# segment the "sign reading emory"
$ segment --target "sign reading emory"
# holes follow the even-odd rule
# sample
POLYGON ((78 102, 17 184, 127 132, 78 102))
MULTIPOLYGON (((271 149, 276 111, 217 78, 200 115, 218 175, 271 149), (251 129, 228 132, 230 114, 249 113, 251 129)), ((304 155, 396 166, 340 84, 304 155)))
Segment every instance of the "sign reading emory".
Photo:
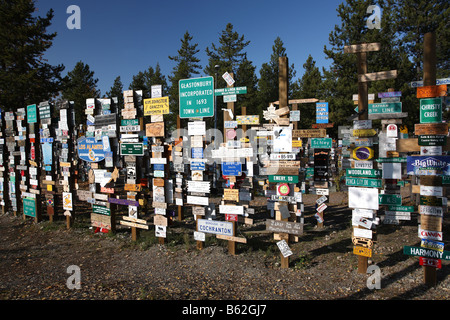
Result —
POLYGON ((180 80, 179 83, 179 94, 180 118, 210 117, 214 116, 214 81, 213 77, 205 77, 201 78, 196 78, 180 80))

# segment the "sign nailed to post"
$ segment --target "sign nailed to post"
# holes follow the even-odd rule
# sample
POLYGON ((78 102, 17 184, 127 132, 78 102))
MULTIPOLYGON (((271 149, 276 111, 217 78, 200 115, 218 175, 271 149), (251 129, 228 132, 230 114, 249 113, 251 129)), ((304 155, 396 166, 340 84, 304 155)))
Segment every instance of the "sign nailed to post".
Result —
POLYGON ((181 80, 179 82, 179 94, 180 118, 209 117, 214 116, 214 81, 213 77, 205 77, 201 78, 196 78, 181 80))

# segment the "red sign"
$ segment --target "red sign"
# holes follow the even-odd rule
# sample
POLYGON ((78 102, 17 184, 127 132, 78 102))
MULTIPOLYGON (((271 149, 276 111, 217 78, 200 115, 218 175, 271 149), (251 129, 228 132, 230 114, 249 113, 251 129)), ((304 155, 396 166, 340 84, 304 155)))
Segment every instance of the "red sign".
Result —
POLYGON ((423 257, 419 257, 419 261, 421 266, 427 266, 434 267, 440 269, 441 267, 441 260, 437 259, 427 258, 423 257))
POLYGON ((31 160, 35 160, 35 146, 31 146, 30 148, 30 152, 31 160))
POLYGON ((112 194, 114 194, 114 188, 111 188, 101 187, 100 192, 112 194))
POLYGON ((225 214, 225 220, 228 221, 236 221, 237 223, 238 219, 238 215, 236 214, 225 214))

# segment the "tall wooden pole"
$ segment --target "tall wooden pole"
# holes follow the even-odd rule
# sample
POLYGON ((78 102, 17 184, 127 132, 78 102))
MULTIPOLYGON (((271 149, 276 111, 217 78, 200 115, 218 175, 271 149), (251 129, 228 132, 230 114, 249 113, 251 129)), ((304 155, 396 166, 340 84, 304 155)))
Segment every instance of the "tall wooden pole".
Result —
MULTIPOLYGON (((368 120, 368 83, 366 82, 358 81, 358 120, 368 120)), ((367 73, 367 52, 357 52, 357 69, 358 75, 362 75, 367 73)), ((368 257, 358 255, 358 273, 362 274, 366 274, 368 266, 368 257)))
MULTIPOLYGON (((279 60, 279 107, 280 109, 288 107, 288 57, 280 57, 279 60)), ((281 263, 281 268, 289 268, 289 257, 285 257, 280 253, 281 263)), ((281 215, 278 211, 275 217, 276 220, 287 221, 290 219, 282 219, 281 215)), ((289 243, 289 234, 280 234, 283 238, 287 238, 287 243, 289 243)), ((288 205, 287 201, 285 205, 288 205)))
MULTIPOLYGON (((424 86, 431 86, 436 85, 436 37, 435 32, 429 32, 424 35, 424 73, 423 82, 424 86)), ((424 276, 424 282, 428 285, 435 286, 437 282, 436 272, 436 268, 431 266, 423 266, 424 276)))

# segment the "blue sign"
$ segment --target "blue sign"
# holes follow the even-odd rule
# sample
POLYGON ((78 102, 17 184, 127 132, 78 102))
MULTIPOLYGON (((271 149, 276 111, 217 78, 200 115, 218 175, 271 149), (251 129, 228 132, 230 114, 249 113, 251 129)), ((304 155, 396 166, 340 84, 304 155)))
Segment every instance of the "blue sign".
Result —
POLYGON ((222 174, 225 176, 241 176, 242 172, 242 163, 240 162, 223 162, 222 165, 222 174))
POLYGON ((407 156, 407 175, 450 175, 450 156, 407 156))
POLYGON ((163 171, 165 170, 164 165, 165 164, 153 164, 153 169, 156 171, 163 171))
POLYGON ((50 143, 43 143, 41 146, 43 158, 43 161, 44 165, 51 165, 52 163, 52 144, 50 143))
POLYGON ((112 152, 109 145, 105 148, 102 140, 97 141, 94 137, 80 137, 77 142, 78 157, 82 160, 89 162, 99 162, 105 159, 105 152, 112 152))
POLYGON ((196 159, 197 158, 202 159, 203 157, 203 148, 191 148, 192 152, 192 158, 196 159))
POLYGON ((199 162, 192 161, 190 165, 191 170, 194 171, 205 171, 205 162, 197 161, 199 162))
POLYGON ((328 115, 328 102, 323 102, 325 103, 316 103, 316 123, 328 123, 329 120, 328 115))

